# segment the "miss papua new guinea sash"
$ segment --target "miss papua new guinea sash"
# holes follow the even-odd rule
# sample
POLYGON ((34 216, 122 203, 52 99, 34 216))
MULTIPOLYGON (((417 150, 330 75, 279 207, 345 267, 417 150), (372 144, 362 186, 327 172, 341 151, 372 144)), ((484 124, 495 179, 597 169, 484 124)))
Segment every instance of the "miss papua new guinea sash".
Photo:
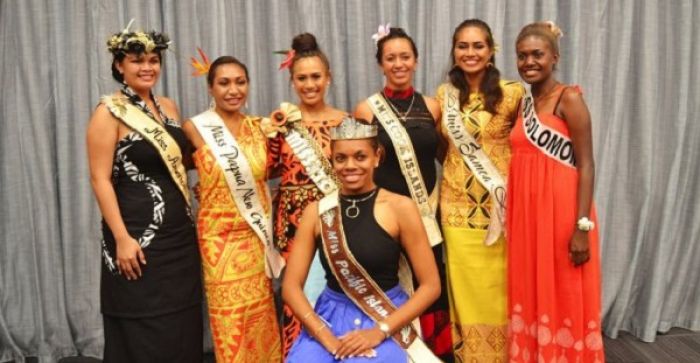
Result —
POLYGON ((505 220, 506 183, 498 170, 488 157, 475 139, 466 129, 463 122, 471 116, 469 112, 463 116, 460 113, 459 91, 449 83, 444 87, 444 108, 442 122, 453 144, 461 156, 466 165, 484 188, 488 190, 492 199, 489 225, 484 242, 487 246, 495 243, 501 235, 505 220))
POLYGON ((431 197, 424 182, 410 138, 397 116, 390 108, 383 97, 380 93, 376 93, 368 98, 368 103, 372 111, 388 134, 394 146, 401 169, 411 194, 412 199, 416 202, 425 228, 428 235, 431 246, 434 246, 443 241, 439 226, 435 217, 435 211, 430 202, 431 197))
MULTIPOLYGON (((193 123, 206 143, 211 149, 223 173, 237 207, 239 211, 249 225, 255 232, 264 246, 266 259, 265 268, 268 277, 278 277, 284 265, 284 260, 273 245, 271 216, 266 213, 257 190, 257 184, 249 163, 234 137, 230 132, 219 115, 214 111, 208 110, 192 118, 193 123)), ((264 185, 265 193, 270 193, 264 185)))
MULTIPOLYGON (((353 256, 347 244, 343 227, 338 193, 335 192, 321 199, 319 203, 319 213, 321 221, 321 230, 323 251, 329 263, 331 270, 345 294, 355 305, 376 322, 382 321, 397 309, 397 308, 353 256)), ((424 343, 413 326, 409 324, 396 332, 392 337, 407 353, 412 362, 441 362, 424 343)))

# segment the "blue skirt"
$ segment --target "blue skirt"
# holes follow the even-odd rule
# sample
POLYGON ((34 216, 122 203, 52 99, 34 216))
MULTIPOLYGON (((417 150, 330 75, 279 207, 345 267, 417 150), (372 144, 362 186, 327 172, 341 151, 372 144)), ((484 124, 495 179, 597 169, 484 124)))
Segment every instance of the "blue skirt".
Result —
MULTIPOLYGON (((356 306, 345 294, 334 291, 326 287, 318 298, 315 308, 315 312, 329 323, 329 328, 334 334, 339 337, 353 330, 372 328, 377 324, 356 306)), ((331 354, 304 329, 294 343, 285 362, 292 363, 297 362, 301 363, 316 362, 338 362, 331 354)), ((389 338, 380 343, 375 349, 377 356, 373 358, 356 357, 343 360, 341 362, 370 362, 375 363, 384 362, 391 363, 408 361, 407 354, 393 339, 389 338)), ((402 306, 408 299, 407 294, 398 286, 384 292, 396 306, 402 306)))

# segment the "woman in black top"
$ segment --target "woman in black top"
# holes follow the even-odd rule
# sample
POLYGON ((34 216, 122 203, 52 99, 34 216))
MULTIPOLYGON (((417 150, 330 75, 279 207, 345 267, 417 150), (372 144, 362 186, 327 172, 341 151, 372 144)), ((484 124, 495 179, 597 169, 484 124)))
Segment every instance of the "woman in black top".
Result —
POLYGON ((189 155, 189 145, 177 121, 179 117, 174 102, 164 97, 157 97, 152 92, 161 70, 162 53, 169 45, 167 37, 158 33, 129 32, 128 28, 114 35, 107 44, 113 55, 112 73, 115 80, 123 85, 122 89, 104 98, 93 114, 87 130, 87 143, 92 186, 103 217, 103 260, 101 286, 101 311, 103 315, 105 347, 104 362, 202 362, 201 268, 195 228, 189 207, 187 183, 182 158, 189 155), (159 134, 158 140, 170 146, 174 156, 168 166, 163 160, 162 145, 152 139, 138 124, 159 134))
MULTIPOLYGON (((374 171, 380 163, 381 152, 375 135, 359 139, 334 139, 331 145, 333 167, 341 182, 340 205, 342 224, 349 249, 357 261, 398 308, 383 320, 377 323, 359 309, 343 292, 324 255, 322 263, 326 271, 327 287, 317 301, 316 308, 312 309, 303 292, 302 287, 316 248, 320 246, 320 222, 318 201, 310 204, 303 213, 300 226, 295 237, 296 245, 289 258, 282 288, 284 299, 304 325, 305 329, 290 351, 287 362, 333 362, 335 358, 362 357, 375 357, 378 362, 406 361, 406 353, 389 335, 407 325, 439 296, 440 290, 438 274, 433 260, 421 258, 430 252, 427 236, 421 225, 417 208, 411 199, 378 187, 373 181, 374 171), (410 299, 398 284, 399 257, 402 250, 406 252, 420 286, 410 299)), ((356 128, 367 127, 377 131, 374 127, 347 117, 338 127, 356 128)))
MULTIPOLYGON (((391 110, 397 117, 410 139, 423 182, 428 194, 436 193, 437 179, 436 161, 442 160, 446 143, 439 136, 438 127, 441 115, 439 103, 435 99, 423 95, 413 89, 413 77, 417 67, 418 52, 413 39, 401 28, 390 28, 387 33, 374 35, 377 40, 376 59, 385 77, 385 88, 379 93, 391 110)), ((452 360, 450 324, 443 258, 443 246, 438 244, 432 248, 441 278, 442 294, 420 319, 424 338, 433 351, 444 360, 452 360)), ((385 160, 376 171, 374 179, 378 186, 402 195, 411 197, 411 193, 400 165, 392 140, 373 112, 369 100, 364 100, 355 108, 354 117, 371 120, 379 125, 379 140, 385 151, 385 160)), ((437 199, 433 199, 433 206, 437 204, 437 199)))

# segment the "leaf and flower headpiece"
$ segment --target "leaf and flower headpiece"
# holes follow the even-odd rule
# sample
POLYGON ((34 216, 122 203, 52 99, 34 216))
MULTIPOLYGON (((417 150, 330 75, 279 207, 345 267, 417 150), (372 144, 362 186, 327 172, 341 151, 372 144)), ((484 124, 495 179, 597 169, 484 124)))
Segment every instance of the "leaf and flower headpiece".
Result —
POLYGON ((391 24, 387 22, 385 25, 380 24, 378 28, 378 29, 377 33, 373 34, 371 38, 375 43, 375 45, 377 45, 381 39, 389 35, 390 33, 391 28, 391 24))
POLYGON ((123 53, 145 53, 157 51, 167 50, 171 43, 169 37, 165 34, 152 31, 147 33, 142 31, 129 31, 135 19, 131 19, 126 28, 120 32, 111 36, 107 42, 107 48, 111 53, 115 55, 123 53))

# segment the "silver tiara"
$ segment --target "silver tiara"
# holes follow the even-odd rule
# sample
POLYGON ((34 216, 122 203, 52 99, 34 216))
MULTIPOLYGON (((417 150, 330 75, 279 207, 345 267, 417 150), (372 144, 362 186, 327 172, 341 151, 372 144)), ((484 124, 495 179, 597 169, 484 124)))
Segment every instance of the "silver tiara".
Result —
POLYGON ((356 119, 350 116, 343 118, 340 124, 330 129, 330 136, 332 140, 340 140, 363 139, 376 137, 378 130, 376 124, 370 124, 366 122, 359 121, 356 119))

